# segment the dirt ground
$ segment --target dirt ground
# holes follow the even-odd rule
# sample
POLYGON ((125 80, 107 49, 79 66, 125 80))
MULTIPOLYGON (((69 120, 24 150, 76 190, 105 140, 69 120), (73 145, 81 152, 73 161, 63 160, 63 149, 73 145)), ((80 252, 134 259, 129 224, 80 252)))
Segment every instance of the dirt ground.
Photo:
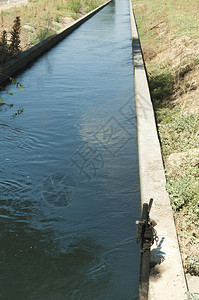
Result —
POLYGON ((23 4, 25 4, 29 1, 27 0, 20 0, 16 1, 12 1, 10 2, 11 1, 5 2, 0 2, 0 10, 5 10, 9 9, 13 7, 18 7, 22 5, 23 4))

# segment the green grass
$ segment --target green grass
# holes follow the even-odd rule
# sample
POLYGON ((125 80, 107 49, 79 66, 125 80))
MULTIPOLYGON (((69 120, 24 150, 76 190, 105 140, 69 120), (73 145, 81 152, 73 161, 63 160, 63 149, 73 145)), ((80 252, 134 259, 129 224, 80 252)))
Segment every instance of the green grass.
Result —
POLYGON ((60 16, 56 15, 57 16, 53 19, 58 23, 61 23, 62 22, 62 18, 61 20, 60 16))
POLYGON ((54 33, 48 28, 43 28, 41 29, 37 32, 35 33, 31 36, 30 35, 30 39, 29 41, 31 45, 34 45, 42 41, 54 33))
POLYGON ((95 9, 96 8, 102 4, 103 3, 99 0, 85 0, 85 4, 87 7, 87 12, 88 12, 95 9))
POLYGON ((191 169, 187 174, 182 176, 178 176, 177 178, 173 179, 169 177, 167 181, 167 191, 169 192, 171 201, 172 207, 175 211, 179 211, 180 210, 186 206, 192 211, 191 213, 194 218, 194 222, 198 223, 199 215, 198 203, 199 183, 199 178, 196 179, 194 172, 191 169))
POLYGON ((70 0, 68 3, 67 8, 68 6, 68 9, 74 13, 76 13, 76 14, 81 12, 82 7, 82 3, 81 0, 70 0))
POLYGON ((170 155, 172 153, 176 153, 186 151, 190 149, 199 147, 199 142, 197 137, 199 129, 199 116, 192 114, 184 115, 180 113, 178 108, 172 108, 172 105, 167 108, 162 108, 157 111, 157 117, 159 132, 161 139, 161 143, 163 155, 166 156, 170 155))
MULTIPOLYGON (((196 276, 199 272, 199 257, 188 257, 187 261, 188 269, 189 273, 196 276)), ((199 297, 197 298, 194 299, 199 299, 199 297)))
POLYGON ((198 300, 199 298, 199 294, 197 293, 192 293, 188 292, 186 293, 187 295, 187 300, 198 300))
POLYGON ((149 85, 152 98, 154 104, 156 108, 163 105, 162 104, 163 100, 168 99, 173 94, 174 88, 174 78, 170 71, 171 70, 164 69, 166 70, 154 72, 149 74, 148 78, 149 80, 149 85))

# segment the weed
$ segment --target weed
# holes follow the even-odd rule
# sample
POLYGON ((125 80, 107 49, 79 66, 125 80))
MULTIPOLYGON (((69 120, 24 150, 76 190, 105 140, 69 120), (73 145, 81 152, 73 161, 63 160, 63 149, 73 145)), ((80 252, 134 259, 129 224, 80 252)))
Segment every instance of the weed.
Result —
POLYGON ((169 155, 174 152, 179 153, 177 152, 182 152, 192 148, 196 148, 199 146, 197 137, 199 128, 198 116, 193 114, 185 115, 177 115, 175 112, 172 117, 172 110, 169 112, 169 108, 163 110, 165 116, 165 110, 168 114, 164 120, 161 109, 159 111, 157 120, 161 121, 159 124, 159 133, 160 133, 163 155, 169 155))
POLYGON ((75 20, 77 20, 79 18, 79 14, 74 12, 72 13, 70 13, 70 17, 74 19, 75 20))
POLYGON ((30 38, 29 43, 33 45, 38 43, 49 37, 49 36, 53 34, 53 32, 51 28, 52 28, 52 19, 49 17, 45 18, 42 20, 44 21, 46 26, 42 28, 41 27, 39 22, 38 27, 38 28, 36 33, 32 36, 30 38))
POLYGON ((55 21, 58 23, 62 22, 61 21, 60 17, 57 15, 56 14, 55 21))
POLYGON ((101 4, 99 0, 86 0, 85 3, 85 4, 87 7, 87 12, 90 12, 88 11, 93 10, 101 4))
POLYGON ((53 34, 51 30, 48 29, 50 28, 45 28, 41 29, 31 37, 29 41, 31 45, 34 45, 42 41, 48 37, 53 34))
POLYGON ((163 104, 162 107, 159 109, 157 109, 157 122, 159 127, 164 126, 164 125, 172 122, 177 118, 178 118, 180 112, 180 108, 176 106, 171 103, 165 103, 163 107, 163 104), (171 113, 172 110, 172 115, 171 113))
POLYGON ((185 176, 178 176, 178 177, 174 179, 168 178, 167 181, 167 191, 169 192, 171 201, 172 207, 174 211, 178 211, 182 209, 182 208, 186 206, 190 206, 190 209, 194 211, 195 217, 195 222, 199 217, 198 197, 199 191, 199 177, 197 181, 195 177, 191 172, 185 176))
POLYGON ((56 8, 58 10, 62 9, 61 8, 61 7, 60 3, 57 3, 56 8))
POLYGON ((198 56, 194 58, 194 64, 197 65, 199 64, 199 56, 198 56))
POLYGON ((149 75, 149 85, 152 98, 153 101, 156 107, 158 107, 162 106, 162 101, 169 98, 172 94, 174 90, 174 78, 169 70, 165 70, 155 73, 155 72, 149 75))
POLYGON ((199 272, 199 257, 188 257, 186 262, 187 270, 191 275, 197 275, 199 272))
POLYGON ((77 14, 78 13, 80 13, 82 6, 81 0, 70 0, 67 6, 68 6, 69 9, 73 12, 77 14))
POLYGON ((192 70, 193 66, 190 64, 185 65, 183 68, 182 67, 179 71, 179 77, 184 77, 185 75, 186 74, 192 70))
POLYGON ((3 12, 3 16, 5 17, 6 16, 10 16, 12 13, 8 10, 7 10, 3 12))
MULTIPOLYGON (((59 31, 61 28, 61 27, 55 24, 53 24, 52 23, 51 28, 57 30, 55 31, 59 31)), ((52 30, 51 33, 52 34, 53 34, 52 30)))
POLYGON ((193 293, 187 292, 186 294, 187 296, 187 300, 198 300, 199 298, 199 293, 193 293))
POLYGON ((187 73, 191 72, 194 68, 196 66, 199 64, 199 58, 197 55, 196 57, 192 55, 191 56, 186 58, 186 59, 182 61, 180 65, 179 64, 178 74, 176 74, 180 79, 184 77, 187 73))

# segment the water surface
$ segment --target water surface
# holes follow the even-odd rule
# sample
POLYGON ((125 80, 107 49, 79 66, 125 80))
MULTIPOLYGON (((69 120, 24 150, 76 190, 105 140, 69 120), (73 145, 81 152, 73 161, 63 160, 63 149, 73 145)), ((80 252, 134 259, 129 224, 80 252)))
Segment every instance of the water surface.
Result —
POLYGON ((136 120, 134 92, 131 37, 130 36, 129 5, 128 0, 117 0, 106 7, 58 45, 35 62, 16 79, 25 87, 23 93, 9 86, 15 95, 6 98, 8 103, 14 103, 14 108, 1 107, 0 116, 0 216, 1 223, 0 244, 0 299, 28 299, 45 300, 56 299, 107 300, 112 299, 123 300, 138 299, 139 249, 135 240, 135 221, 139 216, 139 187, 136 120), (13 115, 19 107, 24 107, 24 112, 16 117, 13 115))

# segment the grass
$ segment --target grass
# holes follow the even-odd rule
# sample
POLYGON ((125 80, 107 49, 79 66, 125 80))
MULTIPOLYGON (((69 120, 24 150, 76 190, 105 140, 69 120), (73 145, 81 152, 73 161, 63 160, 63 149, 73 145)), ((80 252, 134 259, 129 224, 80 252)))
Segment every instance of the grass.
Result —
POLYGON ((53 32, 47 28, 42 28, 44 29, 40 29, 40 31, 38 31, 33 35, 32 36, 29 40, 29 43, 32 45, 34 45, 42 41, 48 37, 53 34, 53 32))
POLYGON ((187 295, 187 300, 198 300, 199 298, 199 294, 197 293, 192 293, 188 292, 186 293, 187 295))
POLYGON ((164 156, 167 156, 173 153, 185 152, 190 149, 199 147, 199 142, 197 137, 199 129, 199 116, 192 114, 187 115, 181 114, 177 106, 173 108, 170 104, 167 108, 162 108, 158 110, 157 116, 157 120, 159 121, 158 125, 159 131, 161 138, 162 151, 164 156))
POLYGON ((67 8, 68 6, 69 10, 77 14, 77 13, 81 13, 82 5, 82 4, 81 0, 70 0, 68 3, 67 8))
POLYGON ((151 93, 152 98, 154 103, 156 107, 162 106, 162 104, 163 100, 167 99, 173 94, 174 88, 174 79, 170 71, 170 70, 165 69, 167 70, 155 71, 149 74, 148 78, 149 80, 149 85, 151 93))
POLYGON ((85 3, 87 7, 87 12, 91 11, 89 10, 94 10, 94 9, 102 4, 102 2, 98 0, 85 0, 85 3))
POLYGON ((55 19, 54 17, 55 22, 60 23, 63 21, 61 20, 60 16, 56 15, 55 19))
POLYGON ((182 254, 185 271, 193 275, 199 275, 199 258, 197 245, 199 241, 199 237, 197 233, 199 228, 199 116, 198 101, 199 95, 197 88, 199 81, 199 58, 197 54, 199 50, 198 40, 199 36, 199 24, 197 18, 199 11, 199 0, 134 0, 133 5, 148 76, 149 85, 157 122, 165 168, 167 181, 167 187, 176 222, 176 226, 182 254))

